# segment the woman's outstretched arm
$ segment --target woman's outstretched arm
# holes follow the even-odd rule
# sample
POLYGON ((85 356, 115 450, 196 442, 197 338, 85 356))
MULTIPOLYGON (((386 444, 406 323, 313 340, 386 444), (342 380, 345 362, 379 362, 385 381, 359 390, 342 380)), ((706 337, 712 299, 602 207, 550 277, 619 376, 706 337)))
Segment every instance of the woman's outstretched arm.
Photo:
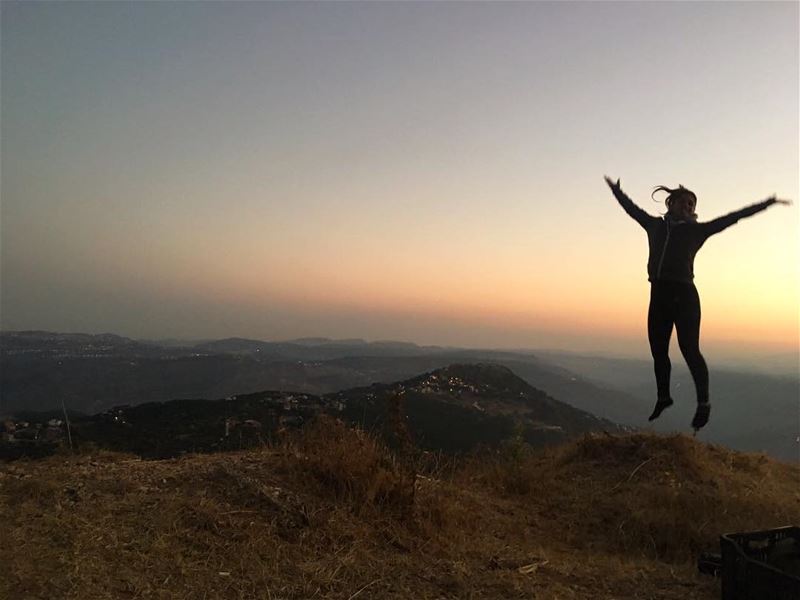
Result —
POLYGON ((619 178, 615 183, 606 175, 605 180, 615 197, 626 213, 639 223, 643 228, 647 229, 647 224, 657 218, 650 215, 634 203, 621 189, 619 178))
POLYGON ((743 218, 751 216, 775 204, 791 205, 791 201, 787 200, 777 199, 774 195, 761 202, 754 204, 720 217, 708 222, 701 224, 707 236, 713 235, 720 232, 734 224, 743 218))

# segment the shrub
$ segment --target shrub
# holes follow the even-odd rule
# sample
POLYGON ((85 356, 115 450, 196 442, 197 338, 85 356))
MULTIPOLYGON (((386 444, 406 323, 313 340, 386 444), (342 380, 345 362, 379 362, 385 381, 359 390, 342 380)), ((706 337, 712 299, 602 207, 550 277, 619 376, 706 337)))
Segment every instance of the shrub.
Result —
POLYGON ((357 513, 372 507, 385 511, 409 512, 414 503, 416 474, 401 464, 377 438, 359 429, 350 428, 339 420, 323 416, 311 423, 297 436, 288 441, 288 445, 300 453, 302 460, 295 462, 306 477, 324 493, 332 494, 338 501, 349 502, 357 513))

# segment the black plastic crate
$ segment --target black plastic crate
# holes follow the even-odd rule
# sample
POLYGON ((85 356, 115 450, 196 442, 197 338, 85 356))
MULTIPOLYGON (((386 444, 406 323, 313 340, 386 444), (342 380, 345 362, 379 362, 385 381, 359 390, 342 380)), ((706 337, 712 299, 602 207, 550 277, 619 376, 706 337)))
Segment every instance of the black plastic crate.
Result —
POLYGON ((769 530, 753 532, 725 534, 720 537, 722 564, 722 600, 800 600, 800 527, 792 526, 769 530))

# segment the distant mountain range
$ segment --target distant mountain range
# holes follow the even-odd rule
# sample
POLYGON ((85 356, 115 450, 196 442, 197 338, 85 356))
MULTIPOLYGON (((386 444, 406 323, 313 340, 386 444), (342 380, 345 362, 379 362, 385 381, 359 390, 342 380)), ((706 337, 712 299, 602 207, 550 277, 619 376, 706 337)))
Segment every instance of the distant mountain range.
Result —
POLYGON ((541 361, 531 354, 425 347, 404 343, 322 339, 318 346, 309 339, 290 342, 267 342, 234 338, 185 346, 155 346, 116 336, 94 336, 40 332, 0 332, 0 413, 11 413, 23 410, 46 410, 60 406, 62 398, 71 409, 87 413, 97 413, 119 404, 136 404, 180 398, 216 398, 257 392, 267 389, 323 394, 376 383, 391 383, 455 363, 492 362, 503 364, 538 388, 583 410, 592 412, 591 405, 620 408, 615 412, 628 418, 637 411, 625 410, 634 400, 589 384, 564 369, 541 361))
MULTIPOLYGON (((646 421, 653 401, 654 387, 651 362, 550 352, 514 352, 418 346, 401 342, 368 342, 359 339, 337 340, 314 338, 275 342, 233 338, 180 345, 177 340, 143 342, 110 334, 95 335, 42 332, 0 332, 0 416, 27 410, 46 410, 60 407, 63 399, 68 408, 88 414, 100 413, 116 405, 166 401, 181 398, 222 398, 270 390, 280 390, 317 395, 405 380, 456 363, 493 363, 503 365, 531 385, 558 401, 613 422, 632 427, 654 427, 658 431, 688 431, 694 404, 692 381, 679 359, 673 360, 676 405, 652 425, 646 421)), ((797 439, 800 434, 800 378, 719 370, 711 362, 713 418, 700 435, 703 439, 746 451, 764 451, 784 460, 799 460, 797 439)))
MULTIPOLYGON (((340 391, 320 396, 284 391, 266 391, 214 400, 181 400, 116 407, 96 415, 72 418, 73 437, 79 445, 89 442, 104 448, 135 453, 152 458, 165 458, 189 452, 235 449, 263 444, 283 427, 300 425, 324 412, 368 431, 380 433, 391 445, 409 444, 419 449, 452 453, 467 452, 482 446, 494 447, 505 441, 516 439, 537 447, 563 442, 583 433, 604 431, 608 433, 625 432, 625 428, 558 401, 528 384, 503 366, 492 364, 457 364, 429 372, 407 380, 340 391)), ((36 421, 43 422, 59 415, 55 412, 39 415, 28 413, 28 425, 16 427, 16 435, 30 441, 37 429, 36 421)), ((21 446, 13 438, 10 446, 21 446)))

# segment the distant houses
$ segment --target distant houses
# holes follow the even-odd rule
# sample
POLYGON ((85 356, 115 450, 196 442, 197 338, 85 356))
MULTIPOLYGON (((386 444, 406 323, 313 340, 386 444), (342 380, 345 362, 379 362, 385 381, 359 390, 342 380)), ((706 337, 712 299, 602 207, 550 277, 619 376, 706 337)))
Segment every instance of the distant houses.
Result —
POLYGON ((7 418, 0 421, 0 460, 11 460, 26 457, 40 457, 50 454, 68 438, 64 422, 59 419, 51 419, 35 422, 19 419, 7 418))
POLYGON ((65 429, 64 422, 58 419, 50 419, 46 421, 33 423, 25 420, 14 420, 9 418, 0 422, 0 441, 7 444, 31 444, 60 442, 65 436, 65 429))

